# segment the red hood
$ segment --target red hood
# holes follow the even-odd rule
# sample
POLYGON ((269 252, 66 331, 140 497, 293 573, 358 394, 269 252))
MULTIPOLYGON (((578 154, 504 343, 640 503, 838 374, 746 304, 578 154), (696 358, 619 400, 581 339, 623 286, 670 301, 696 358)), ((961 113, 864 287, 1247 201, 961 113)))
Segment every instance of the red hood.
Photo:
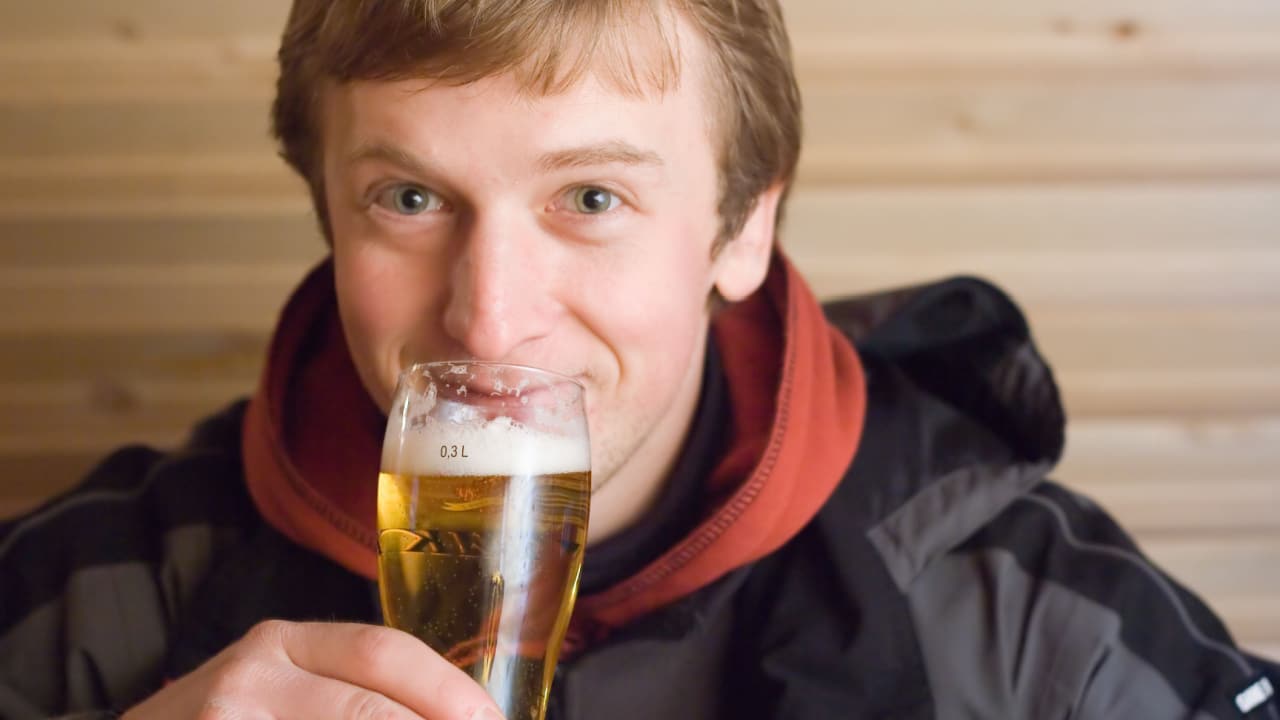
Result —
MULTIPOLYGON (((720 313, 713 323, 728 384, 733 420, 727 451, 707 483, 713 501, 703 522, 682 542, 635 576, 604 592, 578 600, 574 624, 613 628, 706 586, 728 572, 770 553, 796 534, 817 512, 848 468, 861 434, 866 400, 861 366, 852 347, 827 321, 805 282, 779 253, 760 292, 720 313)), ((338 316, 331 264, 325 261, 306 278, 282 312, 259 389, 250 404, 242 435, 248 487, 263 517, 291 539, 368 578, 376 578, 376 483, 385 419, 364 391, 351 361, 338 316)))

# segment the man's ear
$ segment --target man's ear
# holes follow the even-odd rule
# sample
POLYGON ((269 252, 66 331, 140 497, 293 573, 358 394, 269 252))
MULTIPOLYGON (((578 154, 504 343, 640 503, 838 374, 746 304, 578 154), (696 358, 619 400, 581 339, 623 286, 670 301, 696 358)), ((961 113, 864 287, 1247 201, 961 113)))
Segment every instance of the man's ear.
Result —
POLYGON ((764 281, 769 267, 775 236, 775 221, 784 185, 780 182, 771 186, 758 196, 756 203, 740 232, 723 245, 714 263, 714 286, 721 296, 730 302, 742 300, 756 291, 764 281))

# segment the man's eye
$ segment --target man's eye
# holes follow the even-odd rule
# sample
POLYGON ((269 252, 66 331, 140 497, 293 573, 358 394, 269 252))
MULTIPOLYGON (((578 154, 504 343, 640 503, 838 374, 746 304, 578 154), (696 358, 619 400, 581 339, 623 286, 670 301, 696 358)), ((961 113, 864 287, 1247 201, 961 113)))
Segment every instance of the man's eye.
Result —
POLYGON ((581 187, 572 191, 573 206, 576 211, 585 214, 600 214, 615 208, 622 202, 617 196, 608 190, 596 187, 581 187))
POLYGON ((408 184, 397 184, 382 190, 377 197, 377 204, 402 215, 417 215, 424 212, 438 210, 441 204, 439 197, 430 191, 416 185, 408 184))

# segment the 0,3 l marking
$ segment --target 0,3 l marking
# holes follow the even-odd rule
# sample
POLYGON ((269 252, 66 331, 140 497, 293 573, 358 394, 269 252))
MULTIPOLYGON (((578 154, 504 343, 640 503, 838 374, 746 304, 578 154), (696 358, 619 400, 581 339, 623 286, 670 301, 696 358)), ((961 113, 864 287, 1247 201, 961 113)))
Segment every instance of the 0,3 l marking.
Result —
POLYGON ((440 458, 469 458, 466 450, 465 445, 440 445, 440 458))

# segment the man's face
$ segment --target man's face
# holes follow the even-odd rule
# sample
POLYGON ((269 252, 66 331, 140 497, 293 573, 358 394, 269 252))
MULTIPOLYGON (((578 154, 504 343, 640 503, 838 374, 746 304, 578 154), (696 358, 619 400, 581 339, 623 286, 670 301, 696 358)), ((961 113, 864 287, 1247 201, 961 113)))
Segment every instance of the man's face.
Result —
POLYGON ((588 79, 562 94, 529 98, 505 75, 458 87, 420 81, 358 82, 329 89, 324 102, 324 168, 341 316, 356 368, 376 404, 387 411, 399 372, 414 361, 467 358, 533 365, 575 377, 586 386, 596 487, 628 468, 676 453, 699 391, 709 293, 730 275, 741 284, 741 262, 710 255, 718 227, 718 178, 701 73, 685 67, 679 88, 660 96, 629 97, 588 79))

